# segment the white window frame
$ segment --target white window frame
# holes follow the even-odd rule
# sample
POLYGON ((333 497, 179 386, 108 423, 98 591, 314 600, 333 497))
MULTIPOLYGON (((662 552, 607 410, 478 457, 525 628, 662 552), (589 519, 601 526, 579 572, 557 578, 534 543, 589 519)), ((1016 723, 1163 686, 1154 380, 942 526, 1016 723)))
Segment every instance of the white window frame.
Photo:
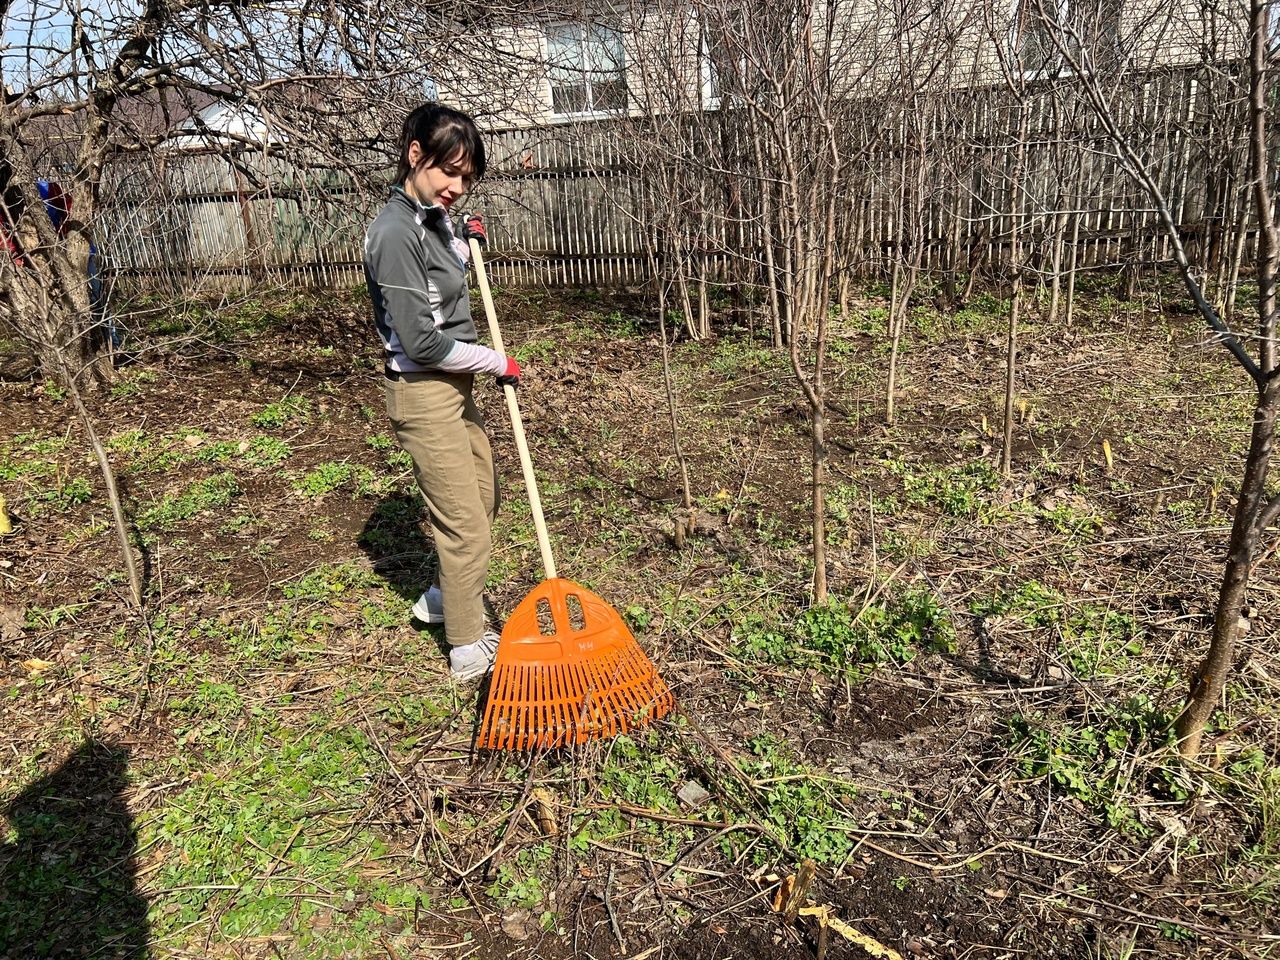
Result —
MULTIPOLYGON (((1009 36, 1009 51, 1017 63, 1021 61, 1021 47, 1023 42, 1022 11, 1033 6, 1036 0, 1011 0, 1009 36)), ((1055 46, 1052 56, 1042 68, 1023 69, 1021 75, 1024 79, 1033 80, 1051 77, 1065 77, 1075 73, 1055 46)), ((1107 30, 1119 31, 1123 28, 1125 0, 1115 0, 1115 7, 1111 12, 1115 18, 1115 23, 1101 25, 1096 36, 1091 34, 1077 37, 1078 42, 1097 46, 1107 30)), ((1069 18, 1081 15, 1077 7, 1090 5, 1087 0, 1044 0, 1045 6, 1056 6, 1059 23, 1069 22, 1069 18)), ((1098 69, 1098 65, 1092 57, 1084 63, 1083 51, 1077 49, 1076 53, 1087 73, 1098 69)), ((1124 54, 1118 42, 1112 52, 1118 57, 1124 54)), ((1094 56, 1101 51, 1096 47, 1090 51, 1094 56)))
POLYGON ((546 22, 543 26, 542 35, 544 59, 548 66, 547 87, 547 102, 550 115, 553 120, 567 120, 625 115, 629 112, 631 107, 630 86, 628 80, 628 61, 623 31, 611 25, 597 22, 558 20, 546 22), (619 58, 619 75, 626 94, 626 104, 620 107, 597 108, 589 71, 584 70, 583 81, 587 89, 587 96, 590 106, 585 110, 558 112, 555 106, 555 85, 550 72, 556 68, 551 62, 550 45, 550 33, 554 30, 562 30, 566 28, 575 28, 580 31, 579 42, 585 49, 588 31, 593 29, 610 31, 617 39, 619 58))
POLYGON ((712 56, 705 26, 699 26, 699 49, 698 51, 700 102, 703 110, 716 110, 721 107, 723 96, 723 82, 719 76, 712 56))

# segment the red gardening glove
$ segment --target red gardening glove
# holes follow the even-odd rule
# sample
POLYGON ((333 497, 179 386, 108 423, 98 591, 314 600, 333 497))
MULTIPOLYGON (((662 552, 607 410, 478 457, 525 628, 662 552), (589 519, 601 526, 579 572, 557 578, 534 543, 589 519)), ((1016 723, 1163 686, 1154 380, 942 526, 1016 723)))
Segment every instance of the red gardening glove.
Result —
POLYGON ((461 232, 462 237, 465 241, 476 240, 481 247, 485 247, 487 243, 487 233, 481 215, 477 213, 468 213, 463 215, 463 222, 461 232))
POLYGON ((497 381, 500 385, 505 386, 519 387, 522 370, 518 362, 512 357, 508 356, 506 371, 497 377, 497 381))

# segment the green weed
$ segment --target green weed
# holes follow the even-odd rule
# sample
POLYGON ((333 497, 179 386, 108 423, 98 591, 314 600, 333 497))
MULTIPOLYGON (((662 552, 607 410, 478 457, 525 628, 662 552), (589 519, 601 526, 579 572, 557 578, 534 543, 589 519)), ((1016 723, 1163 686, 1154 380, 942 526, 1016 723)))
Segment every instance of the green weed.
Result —
POLYGON ((310 420, 312 407, 309 398, 295 394, 289 396, 278 402, 269 403, 260 411, 252 415, 250 419, 253 425, 264 428, 279 428, 290 422, 305 423, 310 420))
POLYGON ((167 495, 156 505, 142 512, 137 519, 138 528, 145 530, 165 530, 204 511, 218 510, 227 506, 241 491, 234 475, 229 472, 222 472, 191 484, 185 491, 176 495, 167 495))
POLYGON ((999 615, 1013 617, 1033 627, 1055 630, 1059 638, 1058 651, 1081 679, 1119 675, 1128 666, 1131 657, 1142 651, 1141 634, 1133 616, 1089 602, 1071 602, 1061 593, 1036 581, 1027 581, 1011 593, 971 605, 972 612, 979 616, 999 615))
POLYGON ((554 863, 554 849, 548 842, 522 849, 514 860, 501 864, 498 869, 497 876, 486 892, 503 906, 509 908, 520 907, 531 910, 539 909, 544 903, 546 897, 542 877, 554 863))
POLYGON ((338 598, 348 596, 355 590, 377 585, 380 581, 373 574, 355 564, 345 563, 323 566, 284 586, 283 593, 287 599, 309 602, 329 603, 338 598))
MULTIPOLYGON (((824 865, 840 864, 853 848, 854 838, 851 831, 857 825, 849 805, 859 795, 855 785, 817 774, 796 759, 785 741, 768 734, 761 734, 747 742, 751 756, 738 761, 739 768, 758 790, 757 803, 765 810, 765 819, 777 836, 798 853, 824 865)), ((738 784, 731 784, 728 788, 734 790, 738 784)))
POLYGON ((786 362, 785 354, 770 348, 760 347, 747 340, 727 337, 716 340, 709 364, 711 370, 723 376, 729 376, 778 368, 786 362))
POLYGON ((154 384, 158 378, 154 370, 140 369, 131 374, 120 375, 110 390, 111 399, 125 399, 142 393, 146 386, 154 384))
POLYGON ((92 495, 92 489, 87 478, 83 477, 62 479, 54 488, 46 489, 39 493, 38 498, 56 512, 67 512, 78 506, 88 503, 92 495))
POLYGON ((919 651, 950 652, 956 648, 956 634, 949 612, 929 589, 914 585, 888 601, 878 601, 863 606, 837 601, 805 610, 788 625, 767 624, 760 618, 747 617, 733 633, 733 650, 739 658, 800 667, 819 665, 839 673, 847 671, 860 672, 863 667, 889 662, 904 663, 914 658, 919 651))
MULTIPOLYGON (((1149 697, 1140 694, 1117 705, 1108 705, 1073 720, 1055 721, 1041 715, 1016 715, 1007 722, 1006 741, 1015 754, 1021 775, 1049 779, 1059 788, 1091 808, 1104 813, 1109 826, 1138 837, 1146 832, 1125 798, 1133 755, 1176 745, 1173 723, 1176 713, 1156 706, 1149 697)), ((1173 759, 1150 768, 1150 785, 1177 799, 1185 799, 1187 793, 1173 759)))
POLYGON ((376 909, 327 909, 325 899, 339 897, 333 906, 370 901, 398 914, 418 902, 419 893, 384 876, 375 881, 364 877, 354 864, 381 856, 386 848, 364 829, 354 829, 340 813, 363 799, 380 761, 359 732, 347 728, 319 731, 298 731, 253 729, 227 756, 232 765, 198 774, 189 787, 169 800, 141 830, 141 842, 163 852, 163 867, 154 880, 158 893, 150 917, 153 937, 172 937, 193 924, 212 924, 226 938, 269 936, 285 927, 306 931, 296 944, 301 950, 333 938, 352 945, 355 955, 364 953, 357 944, 373 945, 387 923, 376 909), (325 898, 296 899, 298 886, 326 893, 325 898))
POLYGON ((364 465, 355 465, 342 461, 330 461, 319 465, 293 483, 293 488, 306 497, 319 498, 349 486, 357 496, 381 496, 391 489, 393 482, 390 478, 380 477, 364 465))
POLYGON ((317 498, 333 492, 345 486, 352 477, 352 464, 339 461, 331 461, 319 465, 293 484, 294 489, 306 496, 317 498))
POLYGON ((998 489, 1000 480, 999 474, 987 460, 977 460, 967 464, 949 467, 931 467, 920 470, 902 460, 890 459, 883 463, 903 483, 904 499, 910 504, 935 508, 948 515, 967 517, 978 515, 985 505, 984 495, 998 489))
POLYGON ((292 448, 285 442, 276 438, 259 435, 249 442, 247 449, 242 450, 238 447, 244 462, 247 466, 263 469, 271 468, 279 465, 292 456, 292 448))

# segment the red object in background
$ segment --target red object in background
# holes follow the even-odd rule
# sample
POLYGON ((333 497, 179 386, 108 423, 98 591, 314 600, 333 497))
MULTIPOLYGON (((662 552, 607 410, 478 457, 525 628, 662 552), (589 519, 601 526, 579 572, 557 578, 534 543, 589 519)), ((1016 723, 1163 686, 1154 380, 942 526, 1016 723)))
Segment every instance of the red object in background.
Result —
MULTIPOLYGON (((59 237, 64 239, 67 235, 71 208, 71 198, 55 181, 39 180, 37 184, 38 192, 59 237)), ((14 230, 7 216, 0 212, 0 229, 7 252, 17 266, 23 266, 22 252, 17 243, 14 230)))

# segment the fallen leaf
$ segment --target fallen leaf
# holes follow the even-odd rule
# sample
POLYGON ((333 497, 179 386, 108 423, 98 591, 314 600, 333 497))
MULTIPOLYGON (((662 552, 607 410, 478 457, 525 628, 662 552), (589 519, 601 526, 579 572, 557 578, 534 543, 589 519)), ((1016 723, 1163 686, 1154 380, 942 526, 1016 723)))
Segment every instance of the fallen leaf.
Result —
POLYGON ((17 641, 22 635, 26 612, 25 608, 9 606, 0 606, 0 640, 7 641, 17 641))
POLYGON ((54 667, 56 663, 37 658, 32 658, 21 662, 21 666, 25 668, 32 676, 36 676, 54 667))
POLYGON ((559 832, 554 811, 555 799, 549 790, 540 787, 533 790, 531 794, 536 822, 545 836, 556 836, 559 832))

